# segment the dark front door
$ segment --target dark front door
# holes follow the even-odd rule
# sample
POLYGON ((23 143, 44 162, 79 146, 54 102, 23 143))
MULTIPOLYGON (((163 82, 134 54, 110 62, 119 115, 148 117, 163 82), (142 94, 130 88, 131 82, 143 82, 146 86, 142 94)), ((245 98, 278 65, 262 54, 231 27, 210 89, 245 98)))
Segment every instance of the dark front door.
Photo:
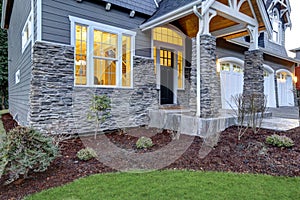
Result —
POLYGON ((161 96, 161 104, 173 104, 173 95, 174 97, 173 91, 174 87, 173 80, 174 57, 174 53, 172 51, 164 49, 161 49, 160 52, 160 65, 161 73, 160 71, 161 79, 160 78, 161 84, 160 88, 161 96))

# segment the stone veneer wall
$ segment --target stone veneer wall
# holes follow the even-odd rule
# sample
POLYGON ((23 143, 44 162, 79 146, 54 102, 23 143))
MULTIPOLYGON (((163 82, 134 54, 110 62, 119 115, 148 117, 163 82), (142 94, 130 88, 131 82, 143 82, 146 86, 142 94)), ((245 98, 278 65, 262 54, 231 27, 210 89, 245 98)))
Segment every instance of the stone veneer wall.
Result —
POLYGON ((260 50, 254 50, 250 51, 245 51, 244 74, 244 75, 243 95, 256 95, 256 100, 258 101, 254 102, 258 105, 263 105, 264 101, 264 82, 263 69, 264 71, 263 64, 263 52, 260 50))
POLYGON ((191 62, 190 79, 190 97, 189 102, 190 110, 195 114, 196 114, 197 104, 197 63, 196 46, 196 38, 192 38, 192 53, 191 62))
MULTIPOLYGON (((200 70, 200 106, 201 112, 200 117, 206 118, 211 117, 217 117, 221 108, 221 97, 220 76, 216 70, 216 38, 212 36, 208 35, 201 35, 200 40, 200 49, 201 53, 200 70)), ((192 61, 191 68, 190 99, 190 108, 194 111, 196 111, 197 104, 197 51, 196 38, 192 38, 192 61)))
POLYGON ((158 93, 156 89, 156 81, 153 60, 141 57, 134 57, 133 70, 133 79, 134 81, 133 88, 107 88, 85 87, 74 86, 74 48, 70 46, 56 45, 46 43, 38 42, 34 45, 30 102, 30 117, 29 115, 30 126, 42 132, 52 131, 54 133, 80 133, 93 132, 95 129, 95 124, 87 119, 91 97, 95 94, 107 94, 111 99, 111 115, 107 121, 101 127, 102 130, 130 127, 143 125, 147 125, 148 121, 148 110, 153 109, 158 107, 158 93))

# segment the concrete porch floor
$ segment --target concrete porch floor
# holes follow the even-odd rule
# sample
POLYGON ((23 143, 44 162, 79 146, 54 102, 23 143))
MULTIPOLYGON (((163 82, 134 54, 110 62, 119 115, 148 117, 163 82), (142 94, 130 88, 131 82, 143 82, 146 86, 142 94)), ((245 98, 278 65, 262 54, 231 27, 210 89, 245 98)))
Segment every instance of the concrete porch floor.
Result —
MULTIPOLYGON (((150 120, 149 127, 157 128, 166 129, 177 131, 182 134, 190 135, 195 136, 199 136, 205 138, 216 133, 223 131, 227 128, 233 125, 237 125, 237 121, 233 110, 221 110, 219 117, 213 118, 200 118, 196 117, 187 109, 162 109, 158 110, 153 110, 149 111, 150 120)), ((261 127, 262 128, 280 131, 286 131, 295 128, 299 126, 298 109, 295 107, 283 107, 281 108, 270 108, 266 114, 261 127)))

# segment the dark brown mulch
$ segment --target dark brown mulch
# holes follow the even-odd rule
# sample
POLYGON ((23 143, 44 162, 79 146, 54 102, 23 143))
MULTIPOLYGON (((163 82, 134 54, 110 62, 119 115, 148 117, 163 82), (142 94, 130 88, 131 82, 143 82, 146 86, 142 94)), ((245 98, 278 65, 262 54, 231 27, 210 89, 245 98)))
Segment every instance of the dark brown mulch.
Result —
MULTIPOLYGON (((257 134, 253 134, 250 130, 245 134, 240 141, 237 142, 237 127, 230 127, 221 134, 218 145, 204 158, 199 155, 199 151, 202 146, 203 141, 200 137, 195 137, 192 144, 184 154, 173 163, 165 168, 168 169, 184 169, 239 172, 244 173, 259 173, 280 176, 300 176, 300 128, 293 129, 285 133, 281 132, 276 132, 278 134, 286 134, 294 140, 295 144, 294 148, 282 149, 270 146, 264 143, 266 136, 276 133, 274 131, 268 130, 262 130, 257 134)), ((78 178, 97 173, 113 172, 114 170, 95 159, 86 162, 80 161, 76 158, 76 153, 84 147, 80 139, 72 139, 62 143, 62 156, 56 159, 45 173, 31 173, 29 179, 18 184, 12 184, 8 186, 0 186, 0 199, 18 199, 30 194, 52 187, 59 186, 72 181, 78 178)), ((166 130, 151 137, 155 145, 150 150, 137 150, 134 144, 138 138, 130 135, 115 133, 107 134, 108 138, 119 147, 128 150, 133 150, 138 153, 145 153, 156 150, 171 142, 171 134, 166 130)), ((0 184, 4 181, 2 177, 0 184)))

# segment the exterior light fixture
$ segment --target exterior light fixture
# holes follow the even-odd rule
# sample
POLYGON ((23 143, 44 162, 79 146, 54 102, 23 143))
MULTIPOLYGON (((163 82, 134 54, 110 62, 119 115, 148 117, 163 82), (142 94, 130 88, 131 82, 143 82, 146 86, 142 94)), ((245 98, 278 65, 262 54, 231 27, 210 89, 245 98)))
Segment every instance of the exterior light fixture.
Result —
POLYGON ((108 11, 111 9, 111 3, 107 3, 105 8, 107 12, 108 11))
POLYGON ((132 10, 129 15, 132 19, 135 15, 135 12, 136 11, 132 10))
POLYGON ((218 58, 216 61, 216 69, 217 73, 220 73, 221 69, 221 66, 218 58))
POLYGON ((294 83, 296 84, 298 80, 298 78, 299 77, 295 76, 293 78, 294 83))

